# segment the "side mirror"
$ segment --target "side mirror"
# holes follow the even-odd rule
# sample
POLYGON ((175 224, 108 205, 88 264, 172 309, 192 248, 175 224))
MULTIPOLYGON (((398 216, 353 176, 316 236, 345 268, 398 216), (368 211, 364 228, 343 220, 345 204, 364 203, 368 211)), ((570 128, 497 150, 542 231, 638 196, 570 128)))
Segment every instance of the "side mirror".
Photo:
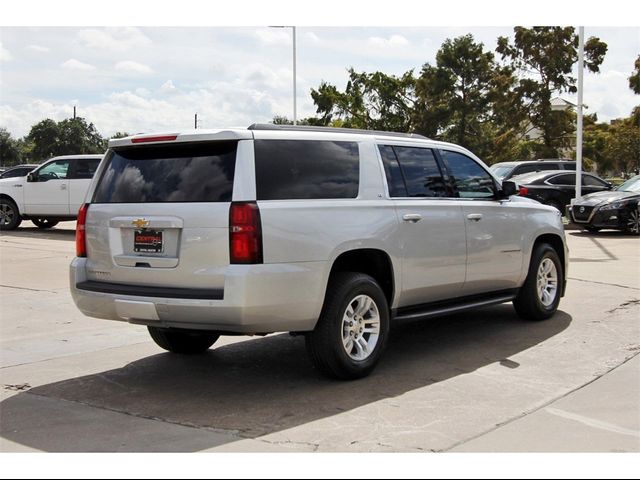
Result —
POLYGON ((27 176, 27 182, 33 182, 37 181, 37 174, 34 172, 30 172, 27 176))
POLYGON ((501 197, 506 198, 510 197, 510 196, 518 194, 519 190, 515 181, 507 180, 502 182, 501 197))

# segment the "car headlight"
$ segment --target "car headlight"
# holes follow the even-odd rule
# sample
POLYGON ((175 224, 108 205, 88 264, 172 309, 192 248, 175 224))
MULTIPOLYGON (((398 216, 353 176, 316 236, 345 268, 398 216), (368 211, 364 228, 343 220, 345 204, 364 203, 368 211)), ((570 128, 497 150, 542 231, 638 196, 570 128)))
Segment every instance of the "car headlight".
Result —
POLYGON ((626 201, 618 201, 608 204, 605 205, 601 207, 600 208, 601 211, 610 210, 617 210, 623 208, 627 206, 632 202, 628 200, 626 201))

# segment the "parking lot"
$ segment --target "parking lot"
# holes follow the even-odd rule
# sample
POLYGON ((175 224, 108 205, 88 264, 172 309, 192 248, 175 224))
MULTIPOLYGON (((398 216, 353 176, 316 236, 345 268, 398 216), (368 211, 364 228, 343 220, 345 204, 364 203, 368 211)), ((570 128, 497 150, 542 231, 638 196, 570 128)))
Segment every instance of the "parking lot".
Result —
POLYGON ((316 374, 307 358, 303 338, 278 333, 264 337, 224 337, 206 355, 184 358, 165 353, 151 341, 144 327, 86 318, 76 310, 68 291, 68 265, 75 253, 73 222, 63 223, 50 231, 41 231, 24 221, 22 229, 0 235, 0 451, 216 451, 239 452, 280 451, 394 451, 640 451, 640 283, 640 243, 636 237, 610 232, 591 235, 574 229, 567 232, 571 260, 568 289, 556 316, 545 322, 529 323, 518 320, 510 303, 421 323, 395 324, 386 356, 372 376, 356 382, 331 381, 316 374))

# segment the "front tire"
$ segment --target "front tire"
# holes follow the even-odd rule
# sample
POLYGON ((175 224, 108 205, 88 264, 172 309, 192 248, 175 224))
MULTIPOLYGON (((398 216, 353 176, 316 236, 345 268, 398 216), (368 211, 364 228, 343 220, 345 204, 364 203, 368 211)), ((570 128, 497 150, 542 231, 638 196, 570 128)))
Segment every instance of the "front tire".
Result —
POLYGON ((0 230, 5 231, 11 230, 15 230, 21 224, 22 220, 18 209, 16 205, 13 201, 6 198, 0 198, 0 230))
POLYGON ((220 335, 216 333, 175 329, 168 329, 148 326, 148 330, 151 337, 158 346, 170 352, 178 354, 198 354, 203 353, 209 349, 218 339, 220 335))
POLYGON ((387 300, 381 288, 374 278, 361 273, 341 272, 331 277, 322 311, 315 329, 306 335, 306 346, 311 360, 316 368, 325 375, 344 380, 358 379, 369 375, 378 363, 386 346, 389 334, 390 314, 387 300))
POLYGON ((626 232, 632 235, 640 235, 640 209, 636 208, 630 211, 628 219, 627 218, 626 232))
POLYGON ((535 246, 526 280, 513 302, 516 311, 521 318, 537 321, 547 319, 554 315, 557 310, 560 301, 562 288, 564 281, 562 264, 556 251, 550 244, 542 243, 535 246))
POLYGON ((30 220, 39 228, 42 229, 47 229, 51 228, 55 226, 60 222, 52 220, 51 220, 44 218, 34 218, 30 220))

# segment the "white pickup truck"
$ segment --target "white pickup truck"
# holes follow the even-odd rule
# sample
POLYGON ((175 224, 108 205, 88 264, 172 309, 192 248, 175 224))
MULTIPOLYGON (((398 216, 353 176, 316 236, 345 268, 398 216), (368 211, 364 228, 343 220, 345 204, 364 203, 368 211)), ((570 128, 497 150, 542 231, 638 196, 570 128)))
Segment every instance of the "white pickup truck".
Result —
POLYGON ((40 228, 51 228, 61 221, 75 220, 95 172, 103 156, 102 154, 57 156, 45 162, 26 176, 6 179, 0 179, 0 230, 12 230, 17 228, 23 220, 30 220, 40 228))

